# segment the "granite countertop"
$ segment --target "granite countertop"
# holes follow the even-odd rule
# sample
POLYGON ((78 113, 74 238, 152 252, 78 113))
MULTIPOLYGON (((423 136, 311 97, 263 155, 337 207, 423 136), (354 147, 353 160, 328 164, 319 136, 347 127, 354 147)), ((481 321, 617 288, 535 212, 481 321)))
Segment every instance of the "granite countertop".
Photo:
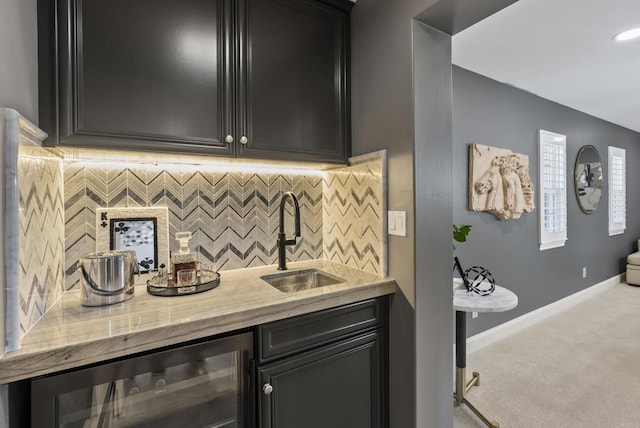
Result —
POLYGON ((162 297, 148 295, 145 285, 137 285, 134 298, 119 304, 94 308, 81 307, 78 292, 67 292, 23 338, 21 349, 5 354, 0 360, 0 384, 52 373, 197 339, 328 308, 335 307, 396 292, 396 282, 390 277, 385 278, 325 260, 288 263, 290 269, 317 268, 347 280, 343 283, 292 293, 283 293, 264 282, 258 277, 278 272, 275 266, 269 266, 234 270, 221 272, 220 286, 212 290, 188 296, 162 297))

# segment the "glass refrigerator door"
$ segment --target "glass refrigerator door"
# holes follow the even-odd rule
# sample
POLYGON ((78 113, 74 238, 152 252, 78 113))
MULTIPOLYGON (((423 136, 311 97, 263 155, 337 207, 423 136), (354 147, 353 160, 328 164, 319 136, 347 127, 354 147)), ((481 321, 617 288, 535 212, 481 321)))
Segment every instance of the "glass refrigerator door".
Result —
POLYGON ((126 360, 41 379, 32 383, 32 427, 83 428, 140 427, 241 428, 250 426, 249 365, 252 343, 251 332, 231 337, 126 360))

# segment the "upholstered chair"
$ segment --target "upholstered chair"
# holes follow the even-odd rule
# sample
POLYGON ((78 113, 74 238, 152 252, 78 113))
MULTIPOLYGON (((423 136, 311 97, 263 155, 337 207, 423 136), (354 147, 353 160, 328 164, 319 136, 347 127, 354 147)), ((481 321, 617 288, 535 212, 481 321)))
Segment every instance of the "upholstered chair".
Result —
POLYGON ((639 251, 633 253, 627 256, 626 281, 629 285, 640 286, 640 240, 638 240, 638 247, 639 251))

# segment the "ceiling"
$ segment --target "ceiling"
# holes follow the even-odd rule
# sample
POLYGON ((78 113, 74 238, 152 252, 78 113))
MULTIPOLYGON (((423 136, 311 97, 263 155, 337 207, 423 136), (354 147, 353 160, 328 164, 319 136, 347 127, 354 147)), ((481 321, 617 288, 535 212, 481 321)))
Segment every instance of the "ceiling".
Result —
POLYGON ((615 42, 612 37, 621 31, 640 26, 640 0, 521 0, 454 36, 452 43, 452 62, 461 67, 528 91, 545 98, 633 130, 640 132, 640 39, 624 42, 615 42))

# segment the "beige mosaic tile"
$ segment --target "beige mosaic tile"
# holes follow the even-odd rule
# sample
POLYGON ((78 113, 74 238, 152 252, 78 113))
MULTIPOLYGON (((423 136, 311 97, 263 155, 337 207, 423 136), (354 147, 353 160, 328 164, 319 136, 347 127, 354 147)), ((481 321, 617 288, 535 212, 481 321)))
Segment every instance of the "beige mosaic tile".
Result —
POLYGON ((386 154, 384 151, 351 159, 351 166, 326 172, 324 183, 323 220, 323 236, 324 256, 328 259, 356 268, 380 275, 386 275, 386 154))
POLYGON ((24 334, 37 322, 51 305, 62 295, 64 278, 63 270, 64 260, 64 228, 63 181, 62 160, 25 138, 21 138, 18 158, 19 222, 19 261, 18 282, 20 286, 20 329, 24 334))

